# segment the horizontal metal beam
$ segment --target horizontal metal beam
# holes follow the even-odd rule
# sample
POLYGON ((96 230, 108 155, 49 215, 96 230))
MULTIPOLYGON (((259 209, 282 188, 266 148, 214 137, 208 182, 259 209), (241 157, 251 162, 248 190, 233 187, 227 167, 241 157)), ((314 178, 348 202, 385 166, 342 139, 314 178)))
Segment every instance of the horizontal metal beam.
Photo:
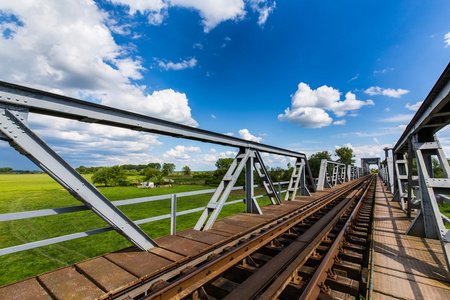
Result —
POLYGON ((193 140, 241 148, 250 148, 264 152, 286 156, 295 157, 307 157, 304 153, 297 152, 221 134, 176 123, 147 116, 69 97, 55 94, 9 83, 0 81, 0 104, 7 108, 11 106, 16 107, 23 107, 34 113, 60 117, 77 120, 83 122, 100 124, 131 129, 136 131, 140 131, 193 140))
POLYGON ((412 134, 416 134, 422 129, 428 128, 430 130, 430 135, 438 131, 447 125, 450 121, 449 113, 450 91, 450 62, 418 110, 410 122, 400 138, 394 147, 392 152, 396 153, 400 151, 405 153, 408 149, 408 140, 412 134))

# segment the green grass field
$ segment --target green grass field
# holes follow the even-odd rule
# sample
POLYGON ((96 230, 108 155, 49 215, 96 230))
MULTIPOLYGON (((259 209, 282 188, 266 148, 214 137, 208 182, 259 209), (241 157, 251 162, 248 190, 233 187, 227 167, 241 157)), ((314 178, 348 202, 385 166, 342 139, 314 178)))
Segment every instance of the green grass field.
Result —
MULTIPOLYGON (((124 237, 112 231, 53 245, 7 255, 0 256, 0 285, 6 284, 109 252, 121 249, 132 245, 124 237)), ((79 201, 75 200, 70 194, 46 174, 6 175, 0 174, 0 214, 24 211, 81 205, 79 201)), ((0 222, 0 248, 4 248, 50 238, 108 226, 103 220, 91 211, 83 211, 74 213, 5 222, 0 222)), ((99 187, 100 191, 111 201, 167 194, 174 194, 189 191, 208 189, 212 187, 199 185, 182 185, 172 187, 153 189, 139 189, 135 187, 99 187)), ((170 199, 146 203, 122 206, 118 207, 132 220, 137 220, 170 213, 170 199)), ((177 198, 177 211, 182 211, 193 208, 205 206, 213 194, 177 198)), ((141 225, 142 229, 152 238, 169 234, 170 227, 168 219, 141 225)), ((201 212, 177 217, 177 231, 195 226, 201 212)), ((231 215, 245 210, 244 203, 225 206, 222 210, 220 217, 231 215)), ((228 200, 242 199, 244 194, 242 190, 232 192, 228 200)), ((270 203, 267 197, 259 198, 260 205, 265 205, 270 203)), ((262 193, 262 189, 257 189, 255 194, 262 193)), ((84 176, 89 180, 91 175, 84 176)))

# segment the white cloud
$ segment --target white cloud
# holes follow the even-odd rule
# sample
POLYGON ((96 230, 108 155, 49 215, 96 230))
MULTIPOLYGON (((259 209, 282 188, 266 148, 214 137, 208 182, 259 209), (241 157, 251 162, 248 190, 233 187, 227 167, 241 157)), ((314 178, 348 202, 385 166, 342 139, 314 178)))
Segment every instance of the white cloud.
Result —
POLYGON ((355 76, 349 80, 349 82, 352 81, 356 80, 359 76, 359 74, 355 74, 357 75, 355 76))
POLYGON ((201 152, 200 148, 199 147, 189 146, 188 147, 180 145, 177 145, 176 147, 169 150, 165 153, 164 152, 163 157, 166 159, 174 159, 187 160, 191 158, 187 153, 191 153, 195 152, 197 153, 201 152))
POLYGON ((204 48, 203 44, 199 43, 195 43, 193 46, 194 49, 198 49, 203 50, 204 48))
POLYGON ((214 149, 212 149, 209 151, 213 154, 206 154, 202 156, 201 155, 201 160, 206 163, 210 165, 214 165, 217 160, 221 158, 232 158, 236 157, 237 153, 238 152, 231 151, 227 151, 216 153, 218 152, 214 149))
POLYGON ((420 101, 415 104, 411 105, 408 103, 404 106, 410 110, 415 111, 417 111, 421 105, 422 105, 423 101, 420 101))
POLYGON ((225 135, 232 136, 234 136, 234 133, 230 133, 232 132, 228 133, 225 133, 225 135))
POLYGON ((345 125, 346 124, 346 120, 344 119, 336 121, 335 122, 334 120, 333 125, 345 125))
POLYGON ((383 74, 389 71, 392 71, 396 69, 392 68, 385 68, 387 69, 379 70, 374 70, 374 72, 372 73, 377 74, 383 74))
POLYGON ((287 108, 284 113, 279 115, 278 118, 281 121, 288 121, 297 124, 302 127, 313 128, 319 128, 330 125, 333 120, 325 110, 333 111, 338 118, 346 115, 348 111, 355 111, 366 105, 374 105, 372 100, 363 101, 357 100, 355 95, 348 91, 345 96, 345 100, 340 100, 341 93, 336 89, 325 85, 313 90, 305 83, 301 82, 298 86, 298 89, 291 99, 291 108, 287 108))
POLYGON ((379 120, 382 122, 409 122, 412 118, 415 115, 413 114, 400 114, 395 116, 382 119, 379 120))
POLYGON ((390 112, 392 110, 388 107, 386 108, 385 109, 386 112, 390 112))
POLYGON ((246 13, 245 8, 245 4, 243 0, 171 0, 169 3, 173 6, 177 6, 194 9, 198 11, 202 20, 203 27, 205 32, 208 32, 215 27, 220 23, 227 20, 238 20, 244 17, 246 13))
POLYGON ((156 135, 119 128, 112 128, 108 126, 96 124, 91 124, 70 120, 40 115, 30 114, 29 119, 30 128, 40 136, 44 138, 49 145, 63 157, 71 161, 82 161, 86 164, 97 165, 109 165, 116 164, 121 161, 125 163, 146 162, 158 162, 160 160, 146 153, 154 148, 154 146, 161 146, 162 144, 156 135), (133 157, 139 157, 143 160, 132 160, 133 157), (64 142, 64 146, 59 145, 62 139, 64 142))
POLYGON ((247 130, 249 129, 242 129, 238 132, 240 136, 243 139, 260 143, 263 139, 264 138, 254 136, 247 130))
POLYGON ((180 62, 176 63, 170 62, 170 61, 166 63, 158 60, 158 66, 166 70, 181 70, 189 68, 193 68, 197 65, 197 61, 195 58, 191 58, 188 60, 183 60, 180 62))
POLYGON ((94 2, 86 0, 63 2, 57 0, 33 1, 16 0, 0 3, 0 8, 4 13, 13 14, 21 22, 7 21, 0 26, 10 26, 13 32, 9 38, 0 37, 0 66, 3 72, 3 80, 47 90, 53 90, 69 96, 86 98, 109 105, 193 126, 198 126, 197 122, 192 118, 186 95, 170 90, 155 91, 151 94, 145 92, 146 87, 132 84, 130 80, 141 79, 144 68, 140 60, 132 56, 128 46, 121 46, 116 43, 108 26, 108 15, 98 9, 94 2))
POLYGON ((128 8, 129 15, 133 15, 138 11, 148 16, 148 22, 153 25, 161 25, 168 13, 169 7, 180 7, 197 10, 202 20, 204 32, 208 32, 222 22, 229 20, 237 21, 243 19, 246 14, 246 3, 248 3, 251 10, 259 14, 257 23, 262 27, 267 20, 268 16, 272 13, 275 7, 276 3, 271 1, 263 0, 178 0, 152 0, 146 1, 124 0, 112 0, 112 3, 124 5, 128 8))
POLYGON ((446 42, 446 47, 450 46, 450 32, 446 33, 448 34, 445 34, 444 39, 445 44, 446 42))
MULTIPOLYGON (((384 158, 385 153, 383 149, 387 147, 391 147, 393 146, 389 144, 385 144, 381 145, 379 143, 368 145, 359 145, 359 144, 354 146, 350 143, 347 143, 342 145, 342 147, 347 147, 353 150, 353 154, 355 155, 354 159, 356 159, 356 164, 360 166, 360 159, 363 158, 373 158, 380 157, 381 159, 385 159, 384 158)), ((335 149, 341 148, 341 146, 337 146, 337 145, 336 144, 335 149)))
POLYGON ((378 139, 374 137, 373 140, 376 144, 380 144, 379 140, 378 139))
POLYGON ((377 87, 370 87, 363 92, 372 96, 375 95, 382 95, 390 97, 399 98, 403 95, 409 93, 409 90, 399 89, 395 90, 390 88, 386 89, 375 86, 377 87))
POLYGON ((213 114, 211 114, 211 117, 214 119, 216 119, 216 116, 213 114))
POLYGON ((274 10, 276 6, 276 2, 274 0, 273 3, 269 4, 267 0, 249 0, 247 1, 249 4, 253 11, 259 13, 258 22, 259 25, 263 27, 268 18, 268 17, 274 10))

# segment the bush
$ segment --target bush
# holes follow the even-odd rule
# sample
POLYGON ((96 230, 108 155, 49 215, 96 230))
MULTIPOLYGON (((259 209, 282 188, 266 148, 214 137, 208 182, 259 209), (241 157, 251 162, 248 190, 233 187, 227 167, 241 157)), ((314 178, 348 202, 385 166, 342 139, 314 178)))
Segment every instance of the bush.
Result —
POLYGON ((126 171, 117 165, 112 167, 106 167, 98 169, 93 175, 92 180, 94 184, 103 184, 106 186, 125 186, 129 185, 127 178, 126 171))

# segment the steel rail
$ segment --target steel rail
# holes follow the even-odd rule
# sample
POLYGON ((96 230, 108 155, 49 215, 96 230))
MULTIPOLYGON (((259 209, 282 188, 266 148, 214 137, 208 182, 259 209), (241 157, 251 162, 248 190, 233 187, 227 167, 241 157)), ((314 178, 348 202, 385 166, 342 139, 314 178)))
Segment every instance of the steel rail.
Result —
POLYGON ((320 293, 321 287, 325 282, 328 276, 328 271, 332 266, 335 262, 334 259, 337 255, 343 243, 344 239, 344 235, 347 231, 352 223, 355 217, 358 213, 361 206, 369 190, 373 185, 376 181, 372 178, 370 183, 367 187, 357 204, 350 216, 332 245, 330 249, 315 273, 312 279, 310 280, 308 285, 305 289, 300 298, 300 300, 312 299, 316 299, 320 293))
POLYGON ((137 131, 153 133, 179 138, 183 138, 205 142, 241 148, 250 148, 269 153, 293 157, 297 157, 306 159, 306 155, 303 153, 263 144, 205 130, 136 113, 118 109, 82 100, 39 90, 6 82, 0 81, 0 107, 12 108, 17 110, 19 108, 28 112, 71 119, 89 123, 94 123, 130 129, 137 131))
MULTIPOLYGON (((257 297, 261 300, 268 299, 276 299, 282 292, 285 288, 292 280, 295 276, 299 270, 306 262, 335 225, 343 213, 347 212, 349 205, 354 204, 351 202, 342 210, 342 214, 338 214, 323 230, 314 237, 314 236, 309 240, 307 245, 299 255, 293 260, 291 264, 284 269, 278 276, 276 281, 275 281, 269 286, 265 290, 262 294, 257 297)), ((364 190, 360 190, 354 193, 354 198, 358 197, 364 190)))
MULTIPOLYGON (((261 299, 265 297, 260 297, 259 293, 276 278, 276 280, 272 286, 281 282, 279 275, 283 269, 292 264, 292 261, 300 257, 305 262, 312 253, 326 237, 340 219, 352 204, 354 199, 360 190, 352 192, 305 232, 300 235, 295 241, 290 244, 268 262, 262 266, 259 270, 249 277, 228 295, 223 299, 227 300, 236 299, 252 299, 256 298, 261 299)), ((290 281, 292 274, 290 274, 289 281, 290 281)))
POLYGON ((324 208, 327 204, 333 201, 337 198, 348 192, 367 178, 365 177, 343 188, 337 193, 311 206, 306 210, 300 212, 288 218, 284 218, 271 228, 264 231, 259 235, 251 237, 245 242, 234 247, 219 257, 210 261, 199 267, 194 271, 171 282, 163 288, 153 292, 142 299, 180 299, 188 295, 246 257, 253 253, 271 241, 283 234, 301 221, 307 217, 312 215, 320 209, 324 208))
POLYGON ((99 297, 99 299, 127 299, 132 298, 143 291, 149 290, 151 286, 162 280, 168 280, 179 274, 185 268, 198 265, 206 261, 209 256, 220 253, 225 249, 235 246, 242 240, 250 239, 260 232, 269 230, 269 228, 278 224, 280 219, 286 219, 304 211, 310 209, 323 201, 332 201, 332 197, 339 197, 347 191, 353 188, 366 179, 360 178, 348 185, 340 188, 329 194, 315 200, 293 211, 282 214, 279 218, 258 226, 250 228, 239 234, 230 237, 217 244, 208 247, 198 254, 190 257, 187 257, 177 262, 167 266, 152 274, 140 278, 130 283, 126 286, 110 292, 99 297))

